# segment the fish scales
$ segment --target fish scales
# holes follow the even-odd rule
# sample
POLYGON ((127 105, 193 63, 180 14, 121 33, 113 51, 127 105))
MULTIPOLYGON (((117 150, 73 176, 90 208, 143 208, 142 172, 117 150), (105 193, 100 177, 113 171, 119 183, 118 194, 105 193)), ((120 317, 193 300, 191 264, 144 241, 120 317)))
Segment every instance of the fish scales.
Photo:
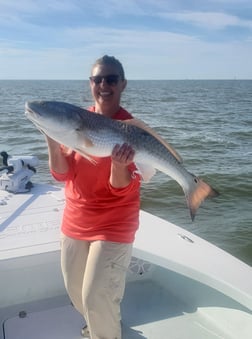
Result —
POLYGON ((207 197, 216 197, 219 193, 209 185, 199 178, 187 171, 185 167, 181 164, 181 159, 174 149, 154 131, 139 120, 133 119, 126 121, 120 121, 111 119, 99 114, 95 113, 65 102, 49 101, 35 101, 31 102, 27 102, 25 106, 27 118, 31 120, 37 128, 55 140, 87 157, 89 156, 100 157, 110 156, 115 145, 126 143, 132 146, 135 151, 134 161, 144 177, 144 172, 151 168, 159 170, 176 180, 183 189, 192 220, 194 219, 197 210, 200 205, 207 197))

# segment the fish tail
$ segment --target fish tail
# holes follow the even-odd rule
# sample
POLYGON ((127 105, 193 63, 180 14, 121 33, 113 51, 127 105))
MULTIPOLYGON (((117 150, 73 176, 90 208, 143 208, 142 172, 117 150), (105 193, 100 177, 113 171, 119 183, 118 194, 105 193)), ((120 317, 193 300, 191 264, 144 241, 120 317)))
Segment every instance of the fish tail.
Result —
POLYGON ((188 191, 185 191, 186 201, 187 199, 187 204, 189 208, 192 221, 194 220, 197 210, 202 202, 207 198, 210 198, 215 197, 219 195, 219 192, 218 192, 209 185, 202 180, 194 176, 193 177, 193 184, 189 187, 188 191))

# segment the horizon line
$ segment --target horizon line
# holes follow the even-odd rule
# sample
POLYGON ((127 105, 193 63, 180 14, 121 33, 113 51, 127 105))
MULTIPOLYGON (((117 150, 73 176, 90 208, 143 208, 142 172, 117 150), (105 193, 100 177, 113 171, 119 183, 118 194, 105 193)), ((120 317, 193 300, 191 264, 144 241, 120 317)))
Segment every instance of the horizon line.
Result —
MULTIPOLYGON (((235 77, 231 78, 193 78, 165 79, 125 79, 128 81, 237 81, 235 80, 242 81, 248 81, 252 80, 252 78, 240 78, 235 77)), ((89 79, 75 79, 69 78, 63 79, 59 79, 39 78, 31 78, 27 79, 17 78, 9 78, 1 79, 0 77, 0 81, 88 81, 89 83, 89 79)))

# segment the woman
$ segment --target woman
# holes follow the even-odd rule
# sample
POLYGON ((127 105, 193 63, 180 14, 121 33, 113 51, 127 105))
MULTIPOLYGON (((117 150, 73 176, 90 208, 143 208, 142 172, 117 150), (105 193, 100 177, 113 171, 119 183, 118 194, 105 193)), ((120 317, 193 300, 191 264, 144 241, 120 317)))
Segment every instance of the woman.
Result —
MULTIPOLYGON (((130 261, 135 233, 138 228, 139 222, 140 194, 140 176, 135 172, 136 168, 133 162, 134 151, 128 144, 116 145, 113 150, 111 157, 97 158, 95 165, 75 152, 67 149, 47 137, 50 169, 56 180, 65 182, 66 204, 62 222, 61 263, 64 280, 67 291, 76 309, 82 314, 85 319, 87 326, 82 329, 82 336, 94 339, 121 339, 120 304, 124 292, 126 273, 130 261)), ((96 61, 91 70, 90 83, 91 92, 94 100, 94 105, 89 109, 96 114, 101 114, 109 118, 123 120, 133 118, 127 111, 120 106, 120 99, 127 83, 121 63, 113 57, 106 55, 96 61)))

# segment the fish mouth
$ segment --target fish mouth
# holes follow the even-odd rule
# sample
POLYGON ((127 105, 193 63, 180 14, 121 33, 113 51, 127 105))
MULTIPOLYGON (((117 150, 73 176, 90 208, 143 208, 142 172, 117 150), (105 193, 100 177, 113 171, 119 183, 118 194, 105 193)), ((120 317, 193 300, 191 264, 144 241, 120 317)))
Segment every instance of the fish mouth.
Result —
POLYGON ((25 105, 25 116, 36 125, 39 130, 42 131, 42 129, 43 125, 41 124, 39 120, 42 120, 38 118, 42 116, 39 113, 34 111, 30 106, 29 102, 26 102, 25 105))
MULTIPOLYGON (((33 102, 28 102, 28 100, 25 104, 25 115, 27 119, 31 121, 41 133, 48 135, 52 137, 53 137, 54 133, 59 134, 59 129, 62 130, 62 124, 58 124, 54 122, 56 121, 46 114, 46 112, 40 111, 39 107, 37 107, 36 103, 36 101, 34 105, 33 102)), ((67 125, 64 132, 68 132, 69 128, 67 125)))
POLYGON ((35 115, 34 111, 27 107, 25 109, 25 115, 35 115))
POLYGON ((31 103, 27 102, 25 104, 25 115, 33 116, 38 115, 40 114, 34 112, 30 106, 30 104, 31 103))
POLYGON ((40 123, 38 121, 38 114, 33 111, 29 109, 26 109, 25 112, 25 116, 38 127, 40 127, 40 123))

